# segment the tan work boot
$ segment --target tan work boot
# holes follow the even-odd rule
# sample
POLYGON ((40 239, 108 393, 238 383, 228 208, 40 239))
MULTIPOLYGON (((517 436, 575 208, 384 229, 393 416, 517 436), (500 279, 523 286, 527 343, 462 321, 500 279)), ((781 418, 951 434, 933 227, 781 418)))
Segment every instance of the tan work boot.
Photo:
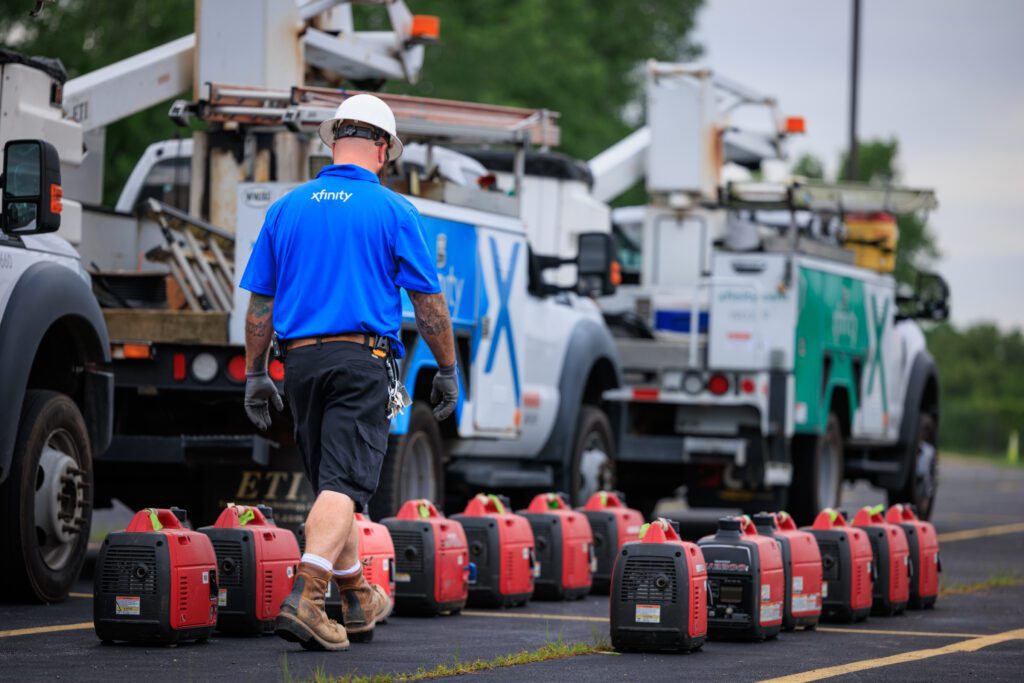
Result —
POLYGON ((361 568, 355 573, 345 577, 334 576, 334 580, 339 590, 343 624, 351 639, 361 642, 368 642, 372 640, 374 628, 377 622, 386 619, 390 614, 392 607, 391 600, 382 586, 368 584, 361 568))
POLYGON ((300 563, 292 591, 283 602, 274 625, 275 633, 286 640, 300 643, 305 649, 337 651, 348 650, 349 640, 344 627, 328 617, 325 611, 325 594, 332 572, 307 563, 300 563))

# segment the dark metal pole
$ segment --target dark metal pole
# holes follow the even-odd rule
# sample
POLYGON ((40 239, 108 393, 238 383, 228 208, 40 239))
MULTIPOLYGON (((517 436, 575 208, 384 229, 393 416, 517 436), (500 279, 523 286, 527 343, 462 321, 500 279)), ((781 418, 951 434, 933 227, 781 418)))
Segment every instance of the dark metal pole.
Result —
POLYGON ((852 0, 851 72, 850 83, 849 147, 846 174, 848 180, 856 180, 858 167, 857 119, 858 97, 859 65, 860 17, 861 0, 852 0))

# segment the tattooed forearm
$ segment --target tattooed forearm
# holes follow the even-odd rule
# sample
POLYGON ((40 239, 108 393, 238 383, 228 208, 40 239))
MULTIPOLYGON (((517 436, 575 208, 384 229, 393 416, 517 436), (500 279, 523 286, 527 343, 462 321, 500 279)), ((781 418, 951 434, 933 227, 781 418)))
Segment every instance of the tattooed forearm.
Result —
POLYGON ((443 294, 427 294, 416 292, 409 292, 414 309, 417 329, 432 352, 439 365, 446 366, 455 364, 454 340, 448 307, 443 294))
POLYGON ((273 297, 252 293, 246 316, 245 326, 246 366, 247 372, 259 372, 265 370, 267 366, 267 360, 273 329, 272 325, 273 303, 273 297))

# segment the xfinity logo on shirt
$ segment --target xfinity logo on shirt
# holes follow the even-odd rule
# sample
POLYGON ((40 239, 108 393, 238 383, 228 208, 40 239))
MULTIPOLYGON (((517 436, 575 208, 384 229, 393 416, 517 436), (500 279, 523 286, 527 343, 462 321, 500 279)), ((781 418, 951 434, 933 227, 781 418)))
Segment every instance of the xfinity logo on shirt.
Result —
POLYGON ((352 193, 341 190, 337 191, 327 191, 322 189, 310 195, 312 199, 318 202, 332 200, 339 200, 346 203, 352 195, 352 193))

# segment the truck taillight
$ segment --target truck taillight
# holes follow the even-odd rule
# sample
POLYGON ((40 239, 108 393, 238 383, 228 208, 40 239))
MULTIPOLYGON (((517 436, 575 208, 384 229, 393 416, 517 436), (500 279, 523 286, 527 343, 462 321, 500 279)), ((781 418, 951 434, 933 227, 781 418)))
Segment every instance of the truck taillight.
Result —
POLYGON ((633 400, 639 401, 650 400, 658 400, 660 395, 660 390, 656 388, 634 388, 632 392, 633 400))
POLYGON ((730 383, 727 377, 721 374, 715 374, 710 377, 707 384, 707 388, 709 392, 715 395, 723 395, 728 392, 730 383))
POLYGON ((271 379, 277 382, 283 381, 285 376, 285 371, 283 363, 277 359, 273 359, 269 365, 269 375, 271 379))
POLYGON ((184 381, 186 377, 186 357, 184 353, 175 353, 173 357, 172 366, 173 379, 176 381, 184 381))
POLYGON ((241 355, 237 355, 230 359, 227 366, 227 374, 230 379, 237 382, 243 382, 246 378, 245 358, 241 355))

